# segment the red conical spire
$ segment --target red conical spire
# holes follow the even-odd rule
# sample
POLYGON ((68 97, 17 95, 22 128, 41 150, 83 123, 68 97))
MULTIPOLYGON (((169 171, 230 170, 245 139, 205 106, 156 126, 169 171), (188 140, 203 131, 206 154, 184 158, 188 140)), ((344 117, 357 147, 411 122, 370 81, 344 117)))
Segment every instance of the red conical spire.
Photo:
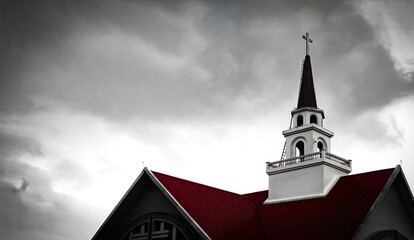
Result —
POLYGON ((311 64, 310 57, 309 55, 306 55, 305 60, 303 66, 302 76, 299 94, 297 108, 305 108, 303 107, 317 108, 316 96, 315 93, 313 80, 311 64))

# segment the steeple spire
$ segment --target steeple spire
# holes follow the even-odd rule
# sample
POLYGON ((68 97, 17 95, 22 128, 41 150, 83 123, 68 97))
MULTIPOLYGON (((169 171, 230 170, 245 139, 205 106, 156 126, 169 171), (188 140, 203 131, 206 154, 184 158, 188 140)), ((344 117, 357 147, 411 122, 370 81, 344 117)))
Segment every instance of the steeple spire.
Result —
POLYGON ((306 55, 303 66, 302 76, 299 94, 297 108, 305 108, 303 107, 317 108, 316 96, 314 86, 312 72, 310 56, 306 55))

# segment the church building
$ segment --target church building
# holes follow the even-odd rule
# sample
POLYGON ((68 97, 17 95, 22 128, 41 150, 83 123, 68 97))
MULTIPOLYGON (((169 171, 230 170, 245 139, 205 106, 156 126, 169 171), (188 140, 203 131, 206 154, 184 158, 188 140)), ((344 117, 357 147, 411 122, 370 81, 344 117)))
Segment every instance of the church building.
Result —
POLYGON ((280 161, 266 162, 266 173, 269 178, 269 190, 244 194, 237 194, 150 170, 145 168, 93 237, 92 240, 150 240, 155 239, 182 240, 221 239, 225 240, 322 239, 354 239, 359 240, 414 239, 414 199, 403 172, 399 164, 394 168, 352 175, 352 161, 332 154, 331 139, 335 134, 324 127, 325 112, 317 106, 309 49, 309 45, 312 41, 307 33, 303 37, 306 41, 306 53, 303 65, 297 108, 291 111, 291 123, 289 129, 283 131, 285 143, 280 161))

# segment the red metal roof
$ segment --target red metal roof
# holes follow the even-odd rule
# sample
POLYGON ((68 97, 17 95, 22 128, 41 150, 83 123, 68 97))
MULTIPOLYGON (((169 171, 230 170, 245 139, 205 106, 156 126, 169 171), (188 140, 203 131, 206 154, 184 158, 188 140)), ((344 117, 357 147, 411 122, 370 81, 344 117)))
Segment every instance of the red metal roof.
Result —
POLYGON ((267 199, 267 191, 241 195, 222 190, 155 172, 153 174, 208 235, 213 239, 351 239, 362 222, 392 173, 394 168, 378 171, 342 177, 326 197, 266 205, 261 204, 267 199))
POLYGON ((155 172, 152 172, 155 176, 170 193, 212 239, 264 239, 264 235, 260 221, 257 206, 247 198, 237 194, 203 185, 155 172))

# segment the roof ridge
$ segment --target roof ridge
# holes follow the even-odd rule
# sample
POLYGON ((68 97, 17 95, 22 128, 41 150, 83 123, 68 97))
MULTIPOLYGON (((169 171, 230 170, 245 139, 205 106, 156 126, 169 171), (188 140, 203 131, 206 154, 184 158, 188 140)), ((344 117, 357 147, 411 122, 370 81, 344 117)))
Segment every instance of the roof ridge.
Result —
POLYGON ((349 175, 343 176, 340 178, 344 178, 356 176, 366 174, 373 174, 379 172, 386 171, 395 170, 395 166, 394 168, 390 168, 382 169, 371 171, 363 172, 349 175))
POLYGON ((268 190, 259 190, 261 191, 252 192, 243 194, 241 195, 248 196, 249 195, 261 193, 268 192, 268 190))
POLYGON ((193 181, 182 178, 177 177, 155 171, 149 170, 153 173, 161 175, 172 178, 187 182, 195 184, 209 188, 224 192, 231 193, 229 194, 237 195, 242 197, 246 197, 242 194, 239 194, 231 191, 218 188, 210 186, 206 184, 200 183, 193 181))

